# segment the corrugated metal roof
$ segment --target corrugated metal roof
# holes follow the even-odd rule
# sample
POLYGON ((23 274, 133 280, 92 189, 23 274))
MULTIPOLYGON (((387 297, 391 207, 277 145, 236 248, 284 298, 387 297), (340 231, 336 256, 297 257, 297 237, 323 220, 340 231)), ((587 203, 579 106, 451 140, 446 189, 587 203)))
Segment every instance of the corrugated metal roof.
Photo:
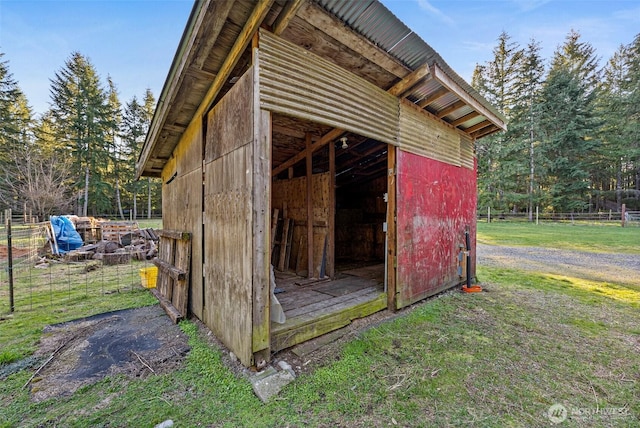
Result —
MULTIPOLYGON (((376 0, 363 1, 343 0, 312 0, 324 9, 337 17, 354 30, 368 39, 413 70, 425 63, 430 64, 437 63, 444 72, 448 76, 474 98, 478 100, 484 100, 484 98, 450 67, 437 52, 401 21, 389 10, 383 4, 376 0)), ((504 116, 489 103, 482 103, 494 114, 504 120, 504 116)))

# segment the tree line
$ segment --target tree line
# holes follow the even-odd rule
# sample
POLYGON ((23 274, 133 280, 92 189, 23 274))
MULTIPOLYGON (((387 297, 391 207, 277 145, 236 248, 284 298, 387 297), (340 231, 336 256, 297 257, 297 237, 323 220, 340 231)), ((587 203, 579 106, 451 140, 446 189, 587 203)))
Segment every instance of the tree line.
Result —
POLYGON ((621 45, 603 67, 593 46, 583 40, 578 32, 571 30, 562 44, 557 47, 548 63, 542 58, 540 44, 533 39, 524 47, 513 41, 507 32, 501 33, 493 50, 493 60, 476 66, 471 85, 502 112, 508 121, 508 130, 479 140, 477 144, 478 170, 478 209, 490 207, 499 211, 528 212, 530 217, 537 207, 546 212, 578 212, 619 211, 623 203, 631 210, 640 210, 640 33, 627 45, 621 45))
POLYGON ((19 213, 24 212, 45 220, 50 215, 69 214, 118 217, 122 219, 135 218, 161 212, 161 183, 154 179, 135 181, 135 164, 152 118, 156 102, 153 93, 147 88, 141 99, 134 95, 123 107, 119 99, 116 85, 109 76, 104 83, 89 58, 78 52, 73 52, 50 81, 50 108, 39 117, 35 116, 25 96, 9 69, 9 65, 0 51, 0 204, 19 213))

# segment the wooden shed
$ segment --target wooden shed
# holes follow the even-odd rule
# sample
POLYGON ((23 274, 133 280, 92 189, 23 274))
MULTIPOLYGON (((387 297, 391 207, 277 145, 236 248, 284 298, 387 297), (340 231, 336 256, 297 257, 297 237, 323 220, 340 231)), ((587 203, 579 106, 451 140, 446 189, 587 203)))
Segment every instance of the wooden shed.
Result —
POLYGON ((466 228, 471 236, 472 274, 475 270, 476 184, 475 140, 506 128, 504 118, 448 66, 436 52, 376 0, 202 0, 195 3, 172 64, 137 165, 139 176, 163 177, 163 228, 191 232, 192 248, 188 310, 206 324, 245 365, 262 365, 275 352, 346 325, 352 320, 387 308, 395 310, 461 283, 466 228), (276 290, 270 281, 273 266, 276 290))

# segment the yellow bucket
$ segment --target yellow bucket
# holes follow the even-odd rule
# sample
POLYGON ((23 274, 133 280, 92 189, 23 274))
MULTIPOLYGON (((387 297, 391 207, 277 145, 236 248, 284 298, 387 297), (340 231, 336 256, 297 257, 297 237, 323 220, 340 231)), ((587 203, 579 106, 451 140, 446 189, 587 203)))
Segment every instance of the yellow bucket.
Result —
POLYGON ((156 283, 158 268, 154 266, 153 267, 143 268, 139 270, 141 281, 142 286, 146 288, 156 288, 156 283))

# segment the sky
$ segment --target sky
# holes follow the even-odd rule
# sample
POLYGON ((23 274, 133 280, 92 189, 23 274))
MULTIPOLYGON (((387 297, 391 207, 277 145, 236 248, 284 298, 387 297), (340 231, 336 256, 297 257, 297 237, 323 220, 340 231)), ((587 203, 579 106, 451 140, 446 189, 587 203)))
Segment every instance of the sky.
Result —
MULTIPOLYGON (((193 5, 191 0, 0 0, 0 49, 11 73, 36 114, 44 113, 50 106, 50 81, 75 51, 79 52, 90 59, 106 86, 107 75, 115 82, 122 104, 136 96, 141 100, 148 87, 158 99, 193 5)), ((577 30, 582 36, 582 40, 592 44, 603 66, 620 45, 631 43, 640 30, 640 0, 382 0, 383 4, 439 53, 456 72, 469 82, 475 65, 491 60, 498 36, 505 30, 523 48, 533 39, 541 44, 543 58, 550 60, 556 48, 562 44, 570 30, 577 30)))

